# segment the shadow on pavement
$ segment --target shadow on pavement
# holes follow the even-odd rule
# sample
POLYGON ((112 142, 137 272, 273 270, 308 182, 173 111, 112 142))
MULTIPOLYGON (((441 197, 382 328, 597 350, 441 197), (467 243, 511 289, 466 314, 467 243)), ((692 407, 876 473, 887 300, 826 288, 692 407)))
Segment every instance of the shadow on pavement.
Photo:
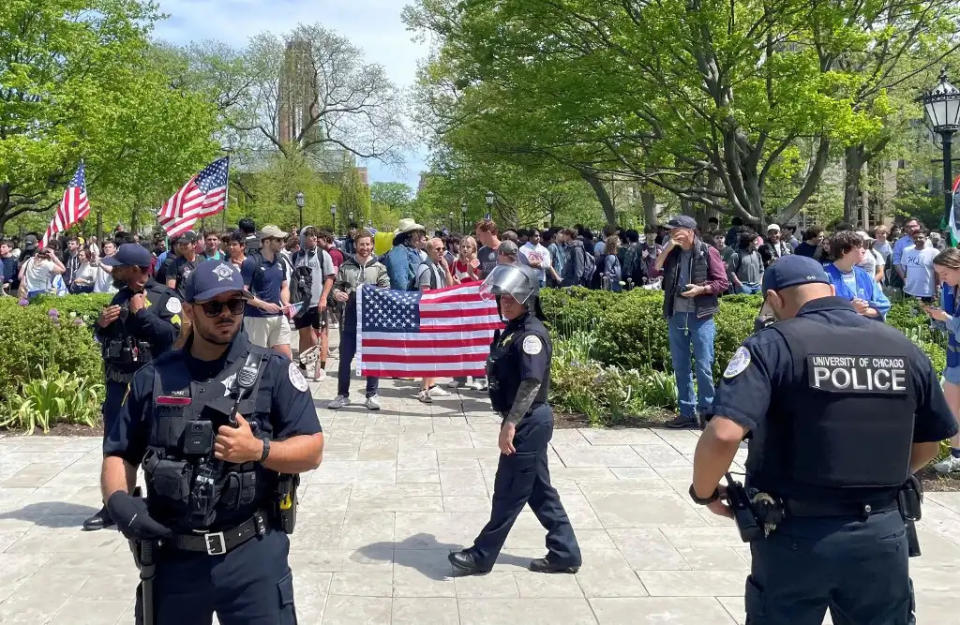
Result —
MULTIPOLYGON (((442 580, 458 575, 447 559, 447 554, 465 549, 466 545, 438 542, 433 534, 420 533, 409 537, 400 542, 381 542, 369 544, 356 551, 364 557, 373 560, 385 560, 391 557, 396 565, 414 569, 427 578, 435 580, 442 580)), ((495 565, 511 565, 527 568, 531 558, 500 553, 495 565)))
POLYGON ((37 526, 53 528, 81 527, 83 520, 96 513, 99 509, 84 505, 64 502, 41 502, 26 505, 21 509, 0 514, 0 520, 13 519, 33 522, 37 526))

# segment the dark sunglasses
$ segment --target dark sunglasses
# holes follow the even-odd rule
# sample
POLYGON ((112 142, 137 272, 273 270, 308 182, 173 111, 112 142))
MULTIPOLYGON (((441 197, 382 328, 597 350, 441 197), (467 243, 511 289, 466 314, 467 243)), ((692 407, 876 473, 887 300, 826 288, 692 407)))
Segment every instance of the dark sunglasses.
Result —
POLYGON ((231 315, 236 316, 244 312, 246 303, 244 299, 235 298, 226 302, 212 301, 205 302, 200 305, 205 315, 212 318, 220 316, 224 308, 227 307, 231 315))

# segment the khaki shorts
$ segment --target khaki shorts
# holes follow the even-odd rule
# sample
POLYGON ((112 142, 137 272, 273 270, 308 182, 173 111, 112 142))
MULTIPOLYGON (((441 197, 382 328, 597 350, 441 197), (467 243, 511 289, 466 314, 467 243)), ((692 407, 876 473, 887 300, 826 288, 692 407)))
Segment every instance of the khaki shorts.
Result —
POLYGON ((287 318, 283 315, 265 317, 244 317, 244 329, 251 343, 260 347, 269 348, 279 345, 290 345, 290 328, 287 318))

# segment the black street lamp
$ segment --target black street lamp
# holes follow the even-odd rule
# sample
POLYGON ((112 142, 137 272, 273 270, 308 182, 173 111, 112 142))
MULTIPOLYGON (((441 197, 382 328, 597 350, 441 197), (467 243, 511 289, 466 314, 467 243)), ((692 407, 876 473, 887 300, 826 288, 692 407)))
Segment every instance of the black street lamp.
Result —
POLYGON ((330 209, 332 222, 332 228, 333 234, 336 234, 336 211, 337 209, 336 204, 332 204, 330 209))
POLYGON ((943 161, 943 182, 945 202, 944 215, 944 222, 951 226, 950 217, 952 202, 952 138, 954 134, 960 127, 960 91, 947 81, 946 67, 941 71, 939 84, 931 91, 925 93, 917 99, 923 104, 932 132, 939 133, 942 139, 943 161))
POLYGON ((353 223, 354 215, 353 209, 352 211, 351 209, 348 215, 349 219, 349 222, 347 223, 353 223))
POLYGON ((451 233, 455 230, 455 226, 453 212, 452 210, 448 212, 448 219, 450 231, 451 233))
POLYGON ((488 211, 486 215, 486 219, 488 220, 492 218, 492 212, 495 201, 495 195, 493 191, 488 191, 485 196, 485 199, 488 211))
POLYGON ((303 230, 303 210, 305 203, 305 197, 303 191, 298 191, 295 197, 295 199, 299 214, 299 230, 303 230))
POLYGON ((467 235, 467 214, 468 206, 466 200, 462 200, 460 208, 461 208, 463 233, 467 235))

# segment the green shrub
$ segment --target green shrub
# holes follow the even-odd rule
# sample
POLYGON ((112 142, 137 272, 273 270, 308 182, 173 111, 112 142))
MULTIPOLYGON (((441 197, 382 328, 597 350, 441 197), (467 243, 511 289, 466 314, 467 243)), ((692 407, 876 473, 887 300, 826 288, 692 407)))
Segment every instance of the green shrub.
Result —
POLYGON ((101 312, 112 300, 113 294, 79 294, 60 297, 52 295, 43 295, 36 298, 30 303, 30 307, 38 307, 45 310, 56 309, 59 313, 62 319, 82 318, 87 325, 92 327, 101 312))
POLYGON ((38 375, 23 386, 20 394, 11 397, 0 414, 0 427, 13 427, 24 430, 31 435, 39 424, 44 433, 49 432, 50 426, 59 422, 77 423, 93 426, 99 417, 104 385, 97 383, 91 383, 83 377, 77 377, 63 371, 55 373, 46 372, 43 367, 38 365, 37 370, 38 375))
MULTIPOLYGON (((103 381, 102 364, 99 347, 88 328, 74 323, 61 315, 58 320, 53 319, 47 310, 40 306, 23 307, 4 303, 0 308, 0 361, 4 366, 4 374, 0 379, 0 406, 7 406, 11 397, 22 394, 22 388, 37 375, 37 367, 41 366, 46 374, 54 376, 62 372, 81 379, 90 384, 103 381)), ((1 419, 10 415, 0 414, 1 419)))

